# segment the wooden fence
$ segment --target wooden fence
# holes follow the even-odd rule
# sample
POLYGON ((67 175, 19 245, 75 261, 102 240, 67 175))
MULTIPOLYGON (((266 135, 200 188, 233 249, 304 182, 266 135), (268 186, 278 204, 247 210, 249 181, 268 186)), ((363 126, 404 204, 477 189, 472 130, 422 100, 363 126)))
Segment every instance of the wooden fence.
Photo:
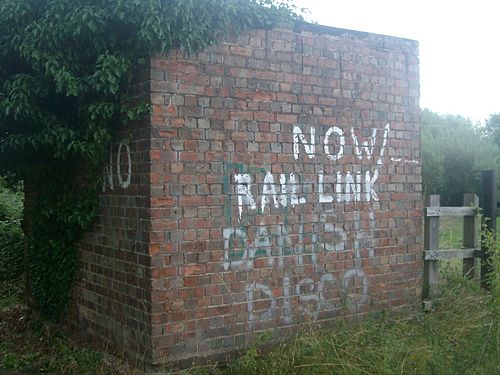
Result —
POLYGON ((424 264, 423 291, 424 309, 429 310, 432 304, 432 298, 436 296, 438 290, 439 278, 439 260, 460 259, 463 261, 463 273, 465 277, 473 278, 479 268, 474 266, 480 264, 481 255, 480 232, 479 199, 477 195, 473 194, 464 194, 463 207, 440 207, 440 195, 432 195, 426 199, 424 215, 424 264), (463 248, 457 249, 448 249, 444 250, 439 248, 439 231, 440 217, 445 217, 447 216, 463 217, 463 248))
POLYGON ((491 232, 495 241, 496 235, 496 219, 500 213, 497 207, 496 189, 496 170, 481 171, 481 205, 479 205, 479 197, 474 194, 464 194, 463 207, 440 207, 440 195, 432 195, 426 199, 425 205, 424 240, 424 255, 423 298, 425 311, 432 307, 432 300, 437 294, 439 282, 439 260, 459 259, 463 260, 463 273, 465 277, 480 279, 481 288, 491 289, 490 275, 493 271, 492 260, 495 253, 489 250, 486 243, 481 244, 481 225, 483 224, 486 230, 491 232), (439 249, 439 225, 440 217, 453 216, 463 217, 463 247, 459 249, 439 249), (484 221, 481 223, 480 210, 484 221))

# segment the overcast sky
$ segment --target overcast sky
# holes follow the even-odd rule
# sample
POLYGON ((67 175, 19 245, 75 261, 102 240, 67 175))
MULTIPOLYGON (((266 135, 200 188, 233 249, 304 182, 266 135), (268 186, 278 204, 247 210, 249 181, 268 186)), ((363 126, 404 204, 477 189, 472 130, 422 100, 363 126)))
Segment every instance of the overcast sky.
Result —
POLYGON ((457 114, 470 118, 474 121, 484 121, 491 113, 500 112, 500 2, 496 0, 338 0, 293 0, 297 6, 309 8, 310 13, 306 18, 324 25, 415 39, 419 42, 420 62, 421 107, 442 113, 457 114))

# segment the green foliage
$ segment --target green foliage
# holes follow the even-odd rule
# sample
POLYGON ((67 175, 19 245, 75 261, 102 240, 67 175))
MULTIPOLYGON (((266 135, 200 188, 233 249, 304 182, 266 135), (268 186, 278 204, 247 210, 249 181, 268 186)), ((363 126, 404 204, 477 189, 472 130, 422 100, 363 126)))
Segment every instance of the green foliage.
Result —
POLYGON ((73 156, 83 156, 94 162, 110 138, 109 130, 114 123, 129 120, 123 114, 130 113, 131 104, 127 95, 127 89, 135 69, 145 66, 148 55, 175 48, 192 51, 214 43, 219 36, 230 31, 237 32, 246 27, 270 27, 291 18, 291 12, 285 3, 276 5, 269 1, 264 2, 247 0, 181 0, 173 1, 145 0, 39 0, 35 1, 3 0, 0 5, 0 149, 7 163, 17 160, 35 162, 53 158, 64 159, 73 156))
POLYGON ((491 137, 491 138, 496 145, 500 148, 500 113, 496 113, 491 115, 486 122, 486 132, 487 136, 491 137))
POLYGON ((462 206, 464 193, 474 193, 479 194, 480 171, 486 169, 500 169, 496 160, 498 152, 490 137, 483 136, 481 129, 473 125, 471 121, 460 116, 440 115, 425 108, 422 112, 422 174, 425 194, 441 194, 441 205, 453 206, 462 206))
POLYGON ((13 189, 9 188, 4 179, 0 178, 0 282, 15 281, 20 279, 22 272, 24 243, 21 225, 23 201, 22 196, 22 191, 20 186, 14 186, 13 189))
POLYGON ((481 246, 486 252, 487 263, 485 263, 488 274, 484 281, 485 281, 483 286, 494 293, 499 299, 497 309, 498 307, 499 318, 500 320, 500 235, 500 222, 498 216, 496 222, 496 231, 489 228, 491 219, 487 217, 482 217, 481 222, 481 246))
POLYGON ((142 372, 127 367, 124 361, 106 354, 98 348, 83 343, 69 332, 49 324, 31 320, 24 309, 12 307, 0 309, 0 338, 0 369, 17 374, 38 374, 43 373, 58 374, 119 375, 137 375, 142 372))
POLYGON ((291 22, 297 17, 288 1, 254 0, 0 0, 0 170, 11 171, 24 180, 27 191, 35 190, 36 205, 27 201, 27 216, 31 221, 29 269, 30 282, 37 305, 46 316, 59 316, 63 305, 67 301, 76 266, 75 244, 84 230, 91 224, 97 200, 95 184, 105 157, 105 152, 117 125, 138 119, 148 111, 147 103, 137 103, 128 95, 134 72, 147 69, 149 56, 174 48, 193 51, 215 43, 222 34, 237 33, 248 27, 267 28, 291 22), (87 172, 88 189, 78 188, 75 164, 87 172))
POLYGON ((71 298, 71 287, 78 268, 76 242, 94 219, 98 203, 97 183, 86 183, 83 189, 78 178, 79 169, 75 168, 72 175, 68 173, 61 175, 57 172, 58 168, 55 164, 54 173, 45 177, 51 180, 50 190, 44 187, 38 189, 36 202, 32 210, 33 217, 29 256, 29 270, 31 290, 35 298, 34 307, 46 317, 56 320, 62 317, 71 298))

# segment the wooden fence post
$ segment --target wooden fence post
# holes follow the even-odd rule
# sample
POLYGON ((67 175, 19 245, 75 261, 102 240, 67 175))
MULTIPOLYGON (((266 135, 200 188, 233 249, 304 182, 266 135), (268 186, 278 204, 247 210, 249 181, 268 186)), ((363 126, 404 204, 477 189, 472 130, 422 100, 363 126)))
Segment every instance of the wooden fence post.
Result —
MULTIPOLYGON (((496 203, 497 205, 496 196, 496 170, 486 170, 481 172, 481 195, 480 206, 482 210, 483 218, 485 219, 486 227, 494 233, 496 232, 496 203)), ((484 243, 483 242, 481 250, 481 287, 487 289, 491 289, 491 284, 489 279, 492 272, 491 257, 484 243)))
MULTIPOLYGON (((439 278, 439 267, 438 260, 424 260, 423 291, 423 298, 426 299, 432 298, 436 295, 439 278)), ((426 215, 424 221, 424 250, 439 250, 439 216, 430 217, 426 215)), ((425 203, 426 207, 440 207, 440 195, 432 195, 426 198, 425 203)))
MULTIPOLYGON (((464 216, 463 223, 463 244, 464 248, 471 248, 478 249, 480 244, 480 225, 478 216, 477 214, 473 216, 464 216)), ((475 264, 476 258, 463 258, 463 275, 468 278, 475 278, 478 271, 478 269, 475 264)), ((477 208, 479 205, 479 197, 474 194, 464 194, 463 206, 468 207, 472 206, 477 208)))

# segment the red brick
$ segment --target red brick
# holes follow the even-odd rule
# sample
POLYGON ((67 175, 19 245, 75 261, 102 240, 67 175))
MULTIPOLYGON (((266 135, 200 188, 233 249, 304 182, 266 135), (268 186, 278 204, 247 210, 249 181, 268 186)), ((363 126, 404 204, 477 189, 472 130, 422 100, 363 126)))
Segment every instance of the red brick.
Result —
POLYGON ((408 160, 419 158, 418 57, 415 44, 406 40, 370 34, 316 35, 312 32, 298 34, 288 30, 251 30, 246 34, 221 38, 219 43, 195 54, 174 51, 152 59, 146 72, 139 72, 129 91, 133 103, 153 102, 152 113, 139 121, 118 125, 111 151, 113 187, 105 186, 96 223, 80 244, 82 280, 79 285, 80 320, 99 340, 125 336, 132 339, 116 345, 122 350, 151 364, 212 355, 224 356, 232 347, 242 348, 256 338, 254 333, 271 328, 283 336, 307 318, 325 322, 339 314, 347 317, 393 306, 417 304, 422 273, 421 202, 421 165, 390 161, 391 156, 405 155, 408 160), (324 173, 326 195, 335 194, 337 171, 342 177, 342 189, 348 172, 360 182, 360 201, 321 202, 318 188, 319 174, 324 173), (235 174, 248 174, 256 207, 240 206, 235 174), (374 157, 358 159, 351 134, 351 126, 361 144, 369 139, 373 128, 378 129, 374 157), (297 159, 294 154, 294 127, 298 125, 308 143, 312 128, 316 129, 314 155, 307 155, 301 140, 297 159), (331 133, 333 125, 344 131, 344 156, 334 161, 325 154, 325 133, 331 134, 327 150, 334 156, 339 149, 339 136, 331 133), (125 139, 129 141, 132 163, 129 187, 127 159, 122 145, 119 182, 116 167, 118 144, 125 139), (391 127, 384 158, 378 155, 387 121, 391 127), (372 187, 379 200, 366 191, 365 172, 375 179, 372 187), (306 200, 292 203, 291 174, 296 180, 296 196, 306 200), (263 191, 276 188, 276 205, 272 193, 263 198, 263 191), (273 184, 263 184, 268 172, 272 174, 273 184), (151 332, 150 340, 143 341, 144 332, 151 332), (387 64, 373 65, 378 58, 387 64))
POLYGON ((179 206, 183 207, 184 206, 188 207, 191 206, 203 206, 205 203, 205 197, 201 196, 181 196, 179 199, 179 206))
POLYGON ((192 264, 188 265, 185 265, 187 266, 181 268, 181 274, 188 276, 188 275, 192 275, 204 273, 206 269, 206 265, 202 264, 192 264))

